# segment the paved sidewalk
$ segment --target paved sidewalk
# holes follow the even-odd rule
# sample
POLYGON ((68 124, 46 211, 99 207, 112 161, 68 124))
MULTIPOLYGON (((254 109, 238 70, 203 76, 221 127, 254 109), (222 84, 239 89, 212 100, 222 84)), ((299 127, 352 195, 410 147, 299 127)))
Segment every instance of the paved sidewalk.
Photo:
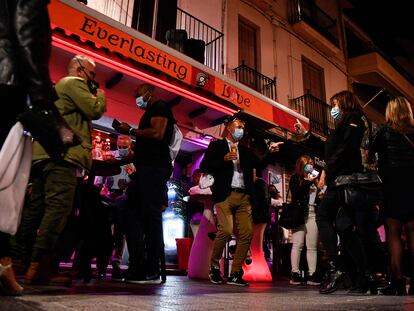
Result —
POLYGON ((136 310, 238 310, 343 310, 414 310, 414 296, 400 297, 361 295, 363 296, 349 296, 342 290, 330 295, 319 295, 316 287, 304 286, 292 286, 286 281, 270 283, 253 283, 248 287, 241 287, 229 285, 215 285, 205 281, 193 281, 184 276, 168 276, 167 283, 160 285, 137 285, 112 282, 108 280, 102 281, 93 280, 88 284, 84 284, 80 281, 74 283, 72 287, 67 288, 61 287, 25 286, 25 296, 16 298, 6 297, 0 297, 0 311, 45 310, 49 311, 88 310, 110 311, 136 310))

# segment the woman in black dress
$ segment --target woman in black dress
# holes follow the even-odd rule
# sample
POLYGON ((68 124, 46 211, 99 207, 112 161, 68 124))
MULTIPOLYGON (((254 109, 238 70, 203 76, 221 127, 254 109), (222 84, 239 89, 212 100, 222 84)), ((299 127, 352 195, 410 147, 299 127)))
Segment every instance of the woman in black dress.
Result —
MULTIPOLYGON (((391 280, 388 286, 381 291, 384 295, 402 295, 406 294, 405 285, 405 279, 403 278, 402 265, 403 243, 401 236, 403 226, 404 226, 411 259, 411 268, 414 272, 414 204, 412 199, 414 168, 414 125, 412 108, 410 103, 404 97, 398 97, 389 101, 386 110, 386 123, 380 127, 373 140, 371 154, 377 153, 378 157, 378 171, 383 181, 384 187, 383 213, 385 217, 386 239, 390 258, 391 276, 391 280)), ((410 292, 414 289, 412 286, 410 292)))

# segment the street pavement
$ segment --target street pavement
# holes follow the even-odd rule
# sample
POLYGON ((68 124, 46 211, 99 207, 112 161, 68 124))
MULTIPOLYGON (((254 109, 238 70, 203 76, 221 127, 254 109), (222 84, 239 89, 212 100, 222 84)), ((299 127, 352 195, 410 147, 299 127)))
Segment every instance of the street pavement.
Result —
POLYGON ((185 276, 172 275, 167 277, 167 283, 159 285, 138 285, 112 282, 108 280, 92 280, 89 284, 85 284, 81 281, 77 281, 70 287, 25 286, 25 294, 20 297, 0 297, 0 311, 25 311, 30 310, 43 311, 95 310, 99 311, 114 310, 120 311, 129 310, 243 310, 344 310, 414 310, 414 296, 399 297, 378 295, 374 296, 368 295, 351 296, 344 290, 340 290, 330 295, 320 295, 314 286, 290 286, 288 281, 279 281, 271 283, 252 283, 247 287, 240 287, 232 285, 214 285, 205 280, 201 281, 190 280, 185 276))

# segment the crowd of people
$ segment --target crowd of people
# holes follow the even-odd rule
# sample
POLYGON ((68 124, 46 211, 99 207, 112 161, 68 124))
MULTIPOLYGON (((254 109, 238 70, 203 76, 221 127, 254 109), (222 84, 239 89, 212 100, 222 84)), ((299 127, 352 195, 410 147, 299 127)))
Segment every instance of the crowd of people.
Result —
MULTIPOLYGON (((100 276, 104 277, 109 260, 112 255, 112 279, 137 284, 162 284, 164 249, 162 223, 162 212, 168 204, 166 184, 173 170, 169 147, 173 134, 175 120, 170 106, 158 98, 153 85, 141 83, 136 90, 136 106, 144 111, 137 129, 124 122, 114 122, 113 127, 120 134, 112 163, 119 171, 111 177, 95 177, 92 154, 91 121, 100 118, 106 110, 106 98, 95 79, 95 62, 87 56, 77 55, 70 60, 67 75, 52 86, 48 70, 50 50, 50 25, 45 1, 38 1, 37 6, 26 7, 15 1, 1 1, 0 13, 9 12, 0 18, 0 101, 15 103, 2 114, 0 141, 3 145, 12 125, 19 119, 34 138, 30 183, 17 232, 13 237, 0 231, 0 287, 3 294, 20 295, 23 291, 14 274, 23 275, 25 284, 69 285, 73 276, 81 275, 87 282, 91 277, 91 260, 96 257, 100 276), (86 229, 105 203, 111 210, 99 223, 110 245, 98 250, 86 229), (71 247, 67 247, 65 232, 72 214, 77 210, 82 214, 81 233, 71 247), (59 273, 59 264, 64 255, 75 251, 77 256, 70 274, 59 273), (129 254, 128 271, 122 271, 120 265, 126 243, 129 254), (46 121, 44 131, 34 127, 39 117, 46 121), (132 151, 131 137, 136 140, 132 151)), ((331 96, 331 115, 336 125, 325 144, 325 164, 316 175, 311 155, 303 155, 298 158, 289 185, 292 201, 297 201, 303 210, 303 224, 292 230, 291 271, 290 284, 321 285, 319 292, 324 295, 334 292, 347 280, 350 293, 378 293, 374 255, 371 250, 378 246, 378 213, 384 221, 389 258, 389 284, 380 291, 386 295, 406 295, 406 274, 411 276, 410 293, 414 293, 414 211, 410 202, 411 179, 414 173, 414 126, 412 106, 403 96, 388 101, 384 124, 374 133, 357 97, 351 91, 343 91, 331 96), (336 184, 337 177, 376 169, 382 180, 383 198, 378 206, 350 206, 344 203, 342 192, 336 184), (322 243, 326 267, 326 276, 317 276, 318 242, 322 243), (308 270, 305 279, 300 273, 300 257, 305 244, 308 270), (410 271, 405 271, 402 264, 405 241, 410 254, 410 271)), ((266 152, 259 156, 241 143, 245 133, 245 122, 237 116, 227 122, 223 138, 210 143, 197 172, 211 181, 208 186, 217 218, 217 226, 209 269, 209 280, 215 284, 249 285, 243 278, 243 265, 248 255, 253 233, 253 211, 260 200, 255 182, 257 172, 278 160, 276 155, 284 142, 270 143, 266 152), (224 278, 220 264, 224 247, 235 232, 237 244, 229 277, 224 278)), ((270 187, 269 205, 280 206, 280 195, 270 187)), ((306 140, 312 136, 299 121, 295 125, 298 134, 306 140)))

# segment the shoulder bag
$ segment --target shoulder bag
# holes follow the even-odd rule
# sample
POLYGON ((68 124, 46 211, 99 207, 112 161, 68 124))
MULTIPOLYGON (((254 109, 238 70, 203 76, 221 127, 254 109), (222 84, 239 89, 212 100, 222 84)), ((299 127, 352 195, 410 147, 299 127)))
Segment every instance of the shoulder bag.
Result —
POLYGON ((10 131, 0 151, 0 231, 14 235, 20 223, 21 215, 31 168, 32 156, 32 146, 31 137, 26 134, 21 123, 17 122, 10 131))
POLYGON ((372 206, 378 205, 382 198, 382 182, 376 171, 368 171, 363 173, 354 173, 351 175, 340 175, 335 180, 335 184, 339 192, 341 201, 345 205, 353 207, 359 207, 372 208, 372 206))
MULTIPOLYGON (((300 201, 296 200, 286 203, 282 203, 282 209, 279 220, 279 225, 286 229, 293 229, 297 228, 305 223, 305 210, 300 201)), ((287 201, 288 195, 290 190, 289 188, 286 197, 286 201, 287 201)))

